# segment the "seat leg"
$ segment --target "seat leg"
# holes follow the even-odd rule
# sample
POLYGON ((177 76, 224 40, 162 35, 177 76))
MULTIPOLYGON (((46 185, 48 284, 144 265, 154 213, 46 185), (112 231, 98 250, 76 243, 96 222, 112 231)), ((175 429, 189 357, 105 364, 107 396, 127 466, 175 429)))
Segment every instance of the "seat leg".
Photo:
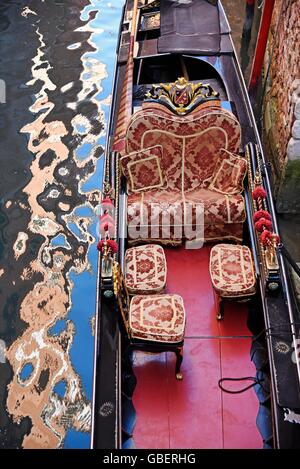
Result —
POLYGON ((224 300, 217 294, 215 290, 213 290, 214 294, 216 309, 216 319, 219 321, 223 319, 224 317, 224 300))
POLYGON ((217 314, 217 320, 219 321, 224 319, 224 299, 220 297, 219 298, 217 314))
POLYGON ((180 371, 183 358, 183 347, 180 347, 175 350, 176 355, 176 365, 175 370, 176 378, 177 380, 181 380, 183 379, 183 375, 180 371))
POLYGON ((128 343, 126 347, 125 348, 125 353, 124 353, 126 364, 132 364, 132 356, 134 348, 131 344, 132 343, 128 343))

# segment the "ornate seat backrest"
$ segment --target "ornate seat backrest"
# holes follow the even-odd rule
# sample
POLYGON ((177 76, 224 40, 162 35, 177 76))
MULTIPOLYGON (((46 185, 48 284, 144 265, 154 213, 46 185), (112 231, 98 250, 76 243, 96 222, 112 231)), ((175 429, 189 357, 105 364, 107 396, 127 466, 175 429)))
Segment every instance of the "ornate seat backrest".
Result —
POLYGON ((233 153, 238 153, 240 147, 241 131, 239 123, 235 116, 230 112, 222 108, 213 102, 205 105, 201 105, 185 116, 176 114, 158 102, 147 103, 147 107, 133 114, 127 129, 126 140, 126 151, 129 153, 162 144, 163 152, 161 165, 168 182, 168 187, 172 190, 187 192, 202 187, 204 181, 212 176, 222 148, 226 149, 233 153))

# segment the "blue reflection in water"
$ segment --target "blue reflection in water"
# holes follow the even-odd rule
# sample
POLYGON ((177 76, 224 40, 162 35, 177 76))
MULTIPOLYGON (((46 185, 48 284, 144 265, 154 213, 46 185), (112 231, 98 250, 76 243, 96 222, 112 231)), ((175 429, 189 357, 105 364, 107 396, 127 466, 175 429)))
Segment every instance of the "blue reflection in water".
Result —
POLYGON ((59 397, 63 398, 65 394, 66 390, 66 382, 63 380, 61 380, 54 386, 53 391, 58 394, 59 397))
POLYGON ((70 222, 72 223, 67 223, 67 225, 71 232, 79 239, 81 239, 82 235, 82 233, 80 229, 78 227, 75 222, 70 222))
MULTIPOLYGON (((70 352, 71 361, 74 368, 81 378, 84 392, 88 400, 92 399, 92 378, 93 364, 93 340, 86 340, 91 334, 91 326, 90 322, 95 310, 95 285, 93 281, 93 277, 91 273, 85 272, 80 275, 73 272, 69 276, 74 285, 72 293, 72 303, 73 305, 68 317, 75 325, 75 334, 70 352)), ((93 262, 95 268, 96 270, 96 262, 93 262)))
POLYGON ((101 159, 97 161, 96 165, 96 169, 94 174, 82 185, 82 189, 84 192, 94 190, 99 188, 99 177, 101 181, 102 180, 103 168, 103 160, 101 159))
POLYGON ((90 447, 90 435, 86 433, 81 432, 71 429, 69 429, 66 434, 66 435, 64 443, 64 448, 67 449, 74 449, 72 448, 81 449, 85 449, 90 447))
MULTIPOLYGON (((115 64, 115 54, 122 8, 124 2, 117 0, 101 5, 101 14, 96 16, 94 20, 90 23, 91 27, 101 31, 101 34, 97 34, 93 35, 93 41, 97 48, 96 55, 100 55, 100 60, 106 64, 107 76, 101 83, 102 91, 94 97, 100 102, 112 93, 112 82, 115 64), (111 7, 107 7, 110 3, 111 7)), ((99 188, 99 182, 102 178, 103 170, 103 159, 98 160, 95 173, 82 185, 82 190, 87 191, 99 188)), ((91 0, 91 6, 84 11, 81 19, 87 19, 88 11, 95 9, 98 2, 95 0, 91 0)), ((109 105, 102 105, 102 111, 104 112, 105 122, 108 123, 109 111, 109 105)), ((102 136, 98 140, 97 144, 104 146, 106 137, 102 136)), ((87 53, 86 57, 94 57, 95 53, 87 53)))
POLYGON ((66 238, 64 234, 60 234, 51 239, 51 246, 55 247, 59 246, 64 247, 69 247, 70 249, 70 245, 67 243, 66 238))
MULTIPOLYGON (((68 318, 74 323, 76 331, 70 353, 71 361, 75 371, 81 376, 83 390, 88 400, 92 400, 93 348, 93 337, 91 341, 91 319, 95 312, 97 280, 97 263, 98 257, 96 248, 92 245, 88 253, 88 259, 91 269, 78 275, 73 270, 70 274, 70 279, 73 283, 72 296, 72 306, 68 318)), ((94 10, 98 12, 94 20, 89 23, 89 27, 94 30, 90 39, 97 51, 85 53, 85 58, 93 58, 106 65, 107 78, 103 79, 101 83, 102 90, 93 99, 101 102, 111 94, 114 67, 116 55, 115 54, 121 13, 123 2, 119 0, 112 0, 108 3, 101 3, 99 8, 99 0, 91 0, 90 5, 84 9, 81 15, 81 20, 87 20, 89 12, 94 10)), ((89 448, 91 435, 69 429, 65 437, 64 448, 89 448)), ((86 192, 92 189, 100 189, 103 171, 103 161, 101 157, 97 162, 95 173, 81 186, 81 191, 86 192)), ((97 217, 86 210, 87 207, 79 207, 75 212, 75 216, 92 216, 93 223, 89 225, 89 232, 96 238, 97 217)), ((77 158, 84 159, 90 156, 92 146, 84 143, 76 152, 77 158)), ((74 222, 67 225, 71 231, 80 238, 82 235, 74 222)), ((109 106, 105 104, 101 105, 106 125, 109 115, 109 106)), ((102 135, 93 145, 105 145, 105 136, 102 135)), ((58 321, 52 329, 56 331, 59 326, 58 321)))
POLYGON ((66 320, 62 319, 58 319, 53 326, 48 330, 48 334, 52 336, 57 335, 59 335, 64 329, 65 331, 66 325, 66 320))
MULTIPOLYGON (((94 281, 96 276, 98 255, 97 256, 96 244, 88 251, 88 261, 91 266, 91 272, 86 271, 78 275, 73 270, 70 274, 70 279, 74 285, 71 296, 72 304, 72 308, 67 318, 74 323, 76 331, 70 353, 71 362, 76 371, 80 376, 82 381, 83 389, 87 399, 92 400, 92 386, 93 358, 93 340, 87 340, 91 333, 91 320, 95 312, 96 298, 96 287, 94 281)), ((97 218, 95 218, 93 223, 89 226, 89 232, 96 237, 97 218)))
POLYGON ((93 210, 88 206, 83 206, 85 205, 78 207, 75 208, 74 215, 80 217, 92 217, 94 214, 93 210))
POLYGON ((87 158, 90 156, 93 146, 91 143, 84 143, 75 151, 76 157, 80 160, 82 160, 87 158))
POLYGON ((22 368, 19 375, 22 381, 25 381, 30 378, 30 377, 32 373, 34 368, 32 364, 30 363, 26 363, 22 368))
POLYGON ((87 133, 87 129, 85 125, 83 124, 73 123, 74 129, 75 129, 77 133, 82 134, 83 134, 83 135, 87 133))

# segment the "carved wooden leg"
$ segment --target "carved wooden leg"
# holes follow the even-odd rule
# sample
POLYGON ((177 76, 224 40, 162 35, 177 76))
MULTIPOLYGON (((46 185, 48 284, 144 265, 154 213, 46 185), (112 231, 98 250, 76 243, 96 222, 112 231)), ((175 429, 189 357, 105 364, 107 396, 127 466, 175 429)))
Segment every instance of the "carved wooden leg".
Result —
POLYGON ((183 347, 178 347, 176 350, 176 367, 175 371, 176 377, 177 380, 181 380, 183 379, 183 375, 180 371, 181 366, 183 358, 183 347))

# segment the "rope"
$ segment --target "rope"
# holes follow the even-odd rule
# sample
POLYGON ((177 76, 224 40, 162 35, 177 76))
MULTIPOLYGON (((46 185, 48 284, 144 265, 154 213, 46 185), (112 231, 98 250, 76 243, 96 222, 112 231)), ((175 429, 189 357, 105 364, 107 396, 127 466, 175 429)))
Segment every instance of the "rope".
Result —
POLYGON ((283 244, 284 243, 280 243, 278 246, 278 250, 285 258, 288 262, 299 277, 300 277, 300 269, 299 267, 283 244))
POLYGON ((264 387, 261 380, 256 377, 253 377, 249 376, 251 377, 233 378, 222 378, 218 380, 218 385, 221 390, 226 393, 233 394, 239 394, 244 392, 250 389, 256 385, 260 385, 265 392, 269 393, 270 391, 265 388, 264 387), (237 390, 232 390, 224 388, 221 383, 225 382, 227 381, 233 382, 244 381, 251 381, 253 382, 249 385, 241 389, 237 390))

